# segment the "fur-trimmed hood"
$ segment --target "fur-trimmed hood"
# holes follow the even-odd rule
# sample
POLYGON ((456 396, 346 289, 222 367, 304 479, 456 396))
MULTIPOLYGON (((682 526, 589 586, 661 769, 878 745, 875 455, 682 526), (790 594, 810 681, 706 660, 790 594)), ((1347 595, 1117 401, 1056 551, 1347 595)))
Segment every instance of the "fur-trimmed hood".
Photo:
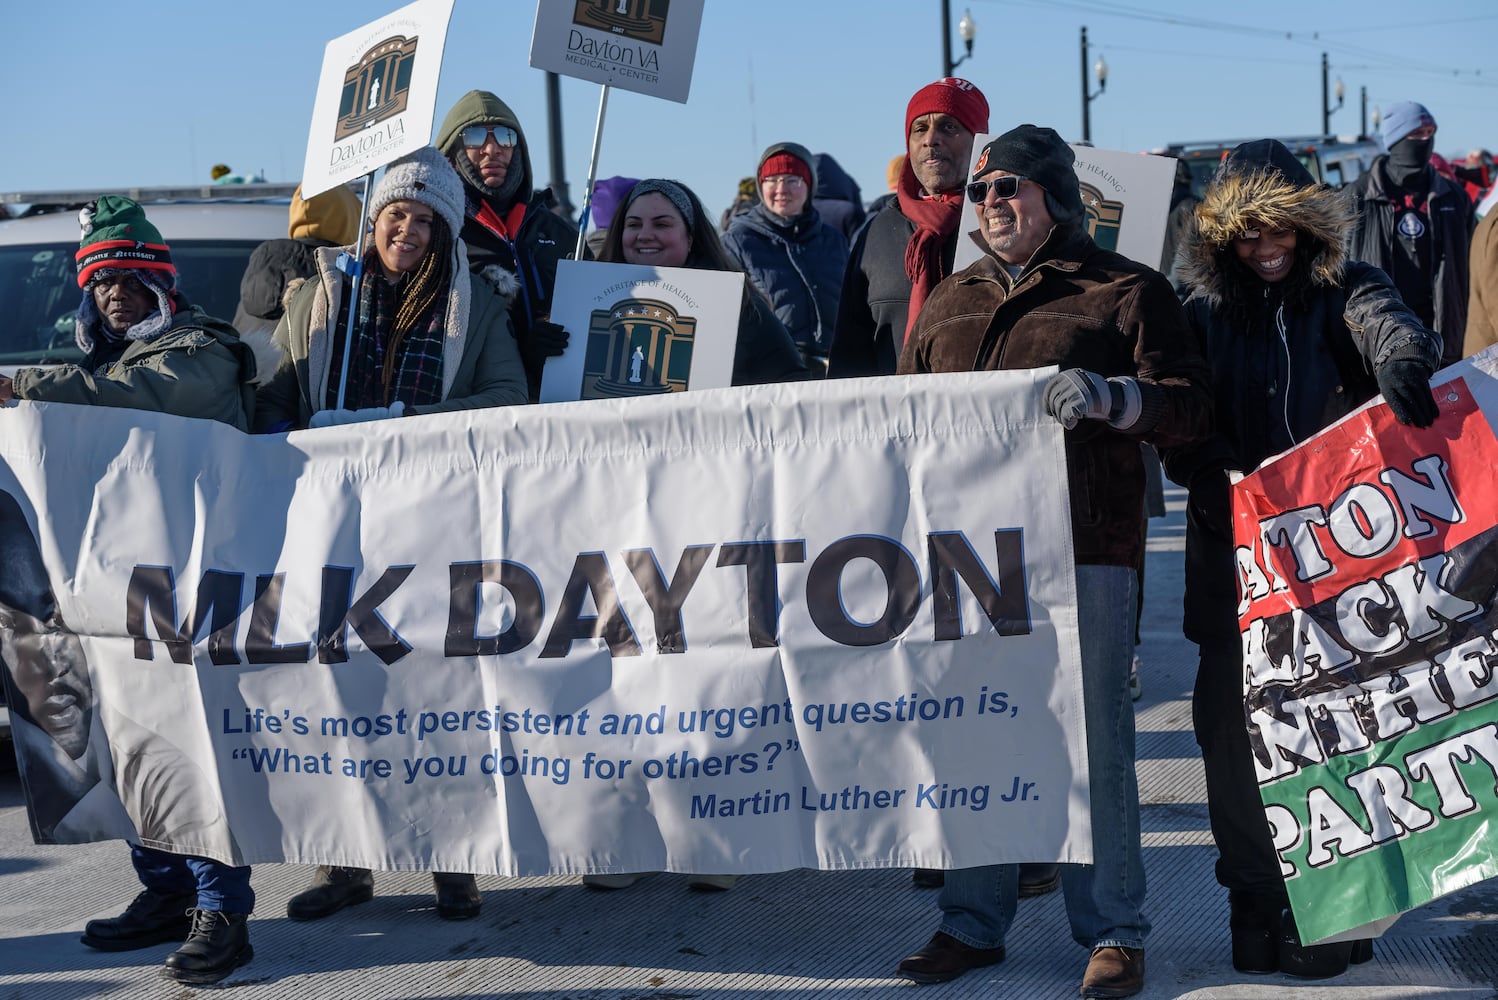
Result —
POLYGON ((1286 279, 1291 285, 1319 287, 1340 284, 1347 259, 1345 246, 1355 218, 1339 192, 1325 184, 1317 184, 1299 160, 1279 141, 1268 139, 1241 144, 1231 152, 1195 212, 1178 254, 1178 274, 1214 303, 1241 298, 1247 281, 1259 281, 1236 259, 1231 242, 1251 225, 1269 229, 1294 229, 1299 236, 1293 273, 1286 279))

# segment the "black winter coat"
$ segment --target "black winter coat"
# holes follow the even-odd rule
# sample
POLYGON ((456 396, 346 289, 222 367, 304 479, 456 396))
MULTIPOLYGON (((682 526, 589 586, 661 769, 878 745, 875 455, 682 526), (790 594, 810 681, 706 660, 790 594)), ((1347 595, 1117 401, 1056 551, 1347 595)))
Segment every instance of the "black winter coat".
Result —
MULTIPOLYGON (((1472 203, 1461 187, 1433 170, 1427 212, 1430 221, 1433 261, 1433 327, 1442 337, 1441 367, 1462 359, 1469 291, 1469 250, 1476 221, 1472 203)), ((1387 155, 1377 158, 1368 172, 1343 190, 1356 216, 1348 251, 1350 258, 1365 261, 1392 275, 1394 250, 1398 238, 1394 231, 1396 213, 1385 166, 1387 155)))
MULTIPOLYGON (((900 210, 898 199, 870 219, 857 236, 852 247, 840 294, 838 317, 829 362, 828 377, 854 377, 895 373, 908 326, 909 303, 913 284, 905 268, 905 251, 916 227, 900 210)), ((950 275, 958 242, 965 227, 959 225, 947 239, 942 254, 942 275, 950 275)))
POLYGON ((1375 367, 1392 356, 1418 352, 1433 362, 1437 348, 1433 337, 1407 308, 1389 279, 1381 270, 1362 262, 1347 263, 1341 285, 1316 288, 1306 306, 1299 309, 1283 304, 1271 285, 1245 324, 1230 319, 1226 309, 1199 290, 1185 303, 1188 321, 1209 364, 1214 405, 1214 435, 1204 444, 1186 449, 1165 449, 1160 453, 1167 476, 1188 488, 1184 634, 1198 644, 1236 642, 1239 635, 1231 521, 1224 470, 1252 471, 1266 459, 1306 440, 1378 394, 1375 367))

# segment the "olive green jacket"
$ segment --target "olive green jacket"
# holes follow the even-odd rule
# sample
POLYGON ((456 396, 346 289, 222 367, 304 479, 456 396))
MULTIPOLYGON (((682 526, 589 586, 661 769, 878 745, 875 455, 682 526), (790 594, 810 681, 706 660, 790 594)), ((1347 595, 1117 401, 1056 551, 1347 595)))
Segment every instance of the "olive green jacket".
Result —
POLYGON ((193 418, 217 420, 248 432, 254 403, 252 381, 256 370, 252 352, 241 342, 233 326, 207 315, 197 306, 179 309, 169 330, 151 339, 130 342, 121 358, 99 373, 79 365, 20 369, 12 381, 17 399, 135 408, 193 418))
MULTIPOLYGON (((257 395, 255 430, 274 432, 307 427, 313 412, 326 408, 329 384, 336 384, 341 372, 341 358, 334 357, 335 328, 348 281, 335 265, 340 252, 353 248, 319 248, 316 253, 318 275, 289 290, 286 310, 275 331, 274 342, 283 354, 279 368, 257 395)), ((406 408, 407 415, 527 403, 526 376, 511 330, 507 306, 486 281, 470 276, 459 244, 458 259, 446 312, 442 402, 406 408)))

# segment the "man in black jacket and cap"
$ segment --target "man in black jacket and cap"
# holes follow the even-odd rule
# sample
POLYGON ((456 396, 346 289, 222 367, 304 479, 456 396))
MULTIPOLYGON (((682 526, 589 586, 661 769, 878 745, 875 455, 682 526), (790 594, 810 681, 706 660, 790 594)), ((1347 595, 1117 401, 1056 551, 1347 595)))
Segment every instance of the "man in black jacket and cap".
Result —
POLYGON ((550 189, 535 190, 527 143, 516 114, 493 93, 473 89, 458 100, 443 121, 433 144, 451 160, 465 186, 466 206, 460 237, 466 245, 471 269, 487 278, 510 303, 511 326, 526 370, 530 401, 537 402, 545 358, 562 354, 569 340, 566 330, 550 321, 557 262, 572 255, 578 235, 576 227, 552 211, 550 189))

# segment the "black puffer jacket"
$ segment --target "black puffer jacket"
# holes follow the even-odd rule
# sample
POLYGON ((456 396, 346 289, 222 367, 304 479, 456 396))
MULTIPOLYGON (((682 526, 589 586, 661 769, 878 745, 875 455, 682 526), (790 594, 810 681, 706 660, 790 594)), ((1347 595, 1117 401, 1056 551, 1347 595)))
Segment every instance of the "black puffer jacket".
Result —
MULTIPOLYGON (((1430 220, 1432 252, 1434 256, 1432 286, 1433 326, 1443 340, 1441 366, 1449 365, 1462 358, 1469 294, 1469 250, 1476 222, 1472 203, 1459 185, 1431 169, 1431 185, 1426 211, 1430 220)), ((1365 261, 1391 274, 1397 236, 1394 231, 1397 213, 1385 167, 1388 156, 1376 158, 1370 170, 1343 191, 1355 215, 1348 252, 1353 259, 1365 261)))
MULTIPOLYGON (((897 198, 865 224, 855 238, 842 284, 836 328, 829 363, 829 377, 854 377, 895 373, 907 330, 912 281, 905 269, 906 247, 915 232, 915 225, 901 212, 897 198)), ((948 237, 942 249, 942 275, 950 275, 963 226, 958 226, 948 237)))
POLYGON ((1440 354, 1439 339, 1409 311, 1385 274, 1373 266, 1345 259, 1344 242, 1352 223, 1346 202, 1331 188, 1317 185, 1296 158, 1278 142, 1263 139, 1234 149, 1199 207, 1176 264, 1195 291, 1186 304, 1187 317, 1211 369, 1215 424, 1213 436, 1198 446, 1161 450, 1167 476, 1191 490, 1187 514, 1185 635, 1199 644, 1236 641, 1238 635, 1236 579, 1225 470, 1251 471, 1269 457, 1302 442, 1379 393, 1374 371, 1391 358, 1415 358, 1434 371, 1440 354), (1266 229, 1294 228, 1298 239, 1292 271, 1282 282, 1266 283, 1237 261, 1232 240, 1252 223, 1266 229))
POLYGON ((777 316, 806 355, 825 357, 830 349, 842 280, 848 257, 848 245, 842 234, 822 221, 817 209, 809 207, 791 221, 780 217, 761 203, 733 219, 723 239, 724 247, 770 301, 777 316))

